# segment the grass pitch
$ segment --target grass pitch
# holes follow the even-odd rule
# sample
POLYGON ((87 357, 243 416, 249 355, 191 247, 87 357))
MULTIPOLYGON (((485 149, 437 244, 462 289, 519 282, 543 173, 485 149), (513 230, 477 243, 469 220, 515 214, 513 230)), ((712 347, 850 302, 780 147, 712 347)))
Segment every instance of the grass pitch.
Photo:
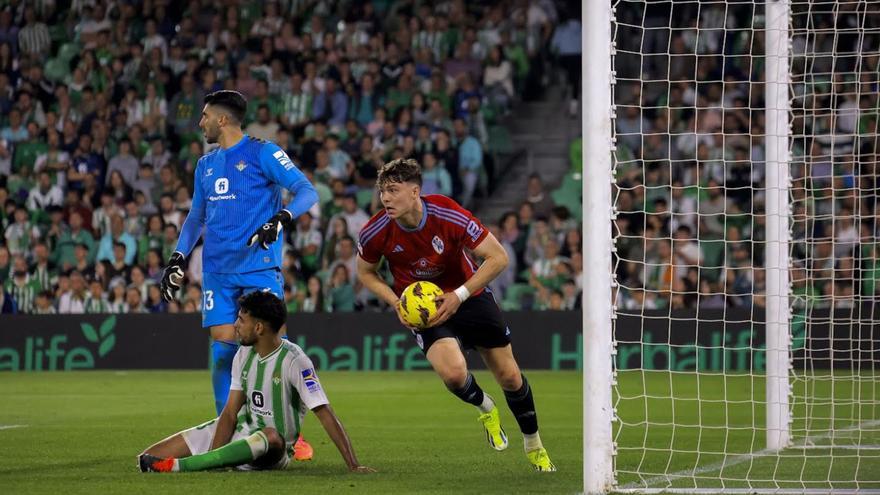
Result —
MULTIPOLYGON (((521 436, 498 388, 487 372, 477 372, 477 379, 497 401, 511 442, 509 450, 499 453, 488 449, 475 410, 447 393, 437 377, 429 372, 328 372, 320 374, 332 404, 348 430, 361 462, 380 471, 371 475, 349 475, 339 455, 311 414, 306 418, 305 433, 315 449, 315 461, 293 464, 286 471, 249 473, 222 471, 168 475, 139 473, 135 466, 135 454, 159 439, 210 418, 214 412, 208 372, 135 372, 0 373, 0 494, 157 493, 349 493, 353 494, 578 493, 582 487, 582 388, 580 372, 527 372, 535 391, 543 441, 560 471, 546 476, 532 472, 522 452, 521 436)), ((843 374, 803 377, 794 382, 793 448, 778 454, 765 452, 764 376, 621 371, 616 406, 620 420, 615 425, 619 488, 705 488, 880 489, 880 382, 875 375, 854 376, 843 374)))
POLYGON ((132 372, 0 373, 0 492, 5 495, 30 493, 96 494, 139 493, 146 494, 289 493, 304 494, 327 493, 375 494, 410 493, 576 493, 582 489, 581 372, 527 372, 536 395, 542 438, 559 470, 552 474, 533 473, 522 450, 522 437, 497 385, 486 372, 475 373, 479 381, 498 403, 511 446, 501 453, 489 449, 475 409, 446 392, 440 380, 431 372, 327 372, 319 374, 333 406, 348 431, 360 461, 380 471, 370 475, 349 475, 339 454, 311 413, 304 424, 304 433, 315 449, 315 459, 278 472, 240 472, 224 471, 172 474, 140 473, 135 466, 135 455, 153 442, 214 416, 209 372, 132 372))

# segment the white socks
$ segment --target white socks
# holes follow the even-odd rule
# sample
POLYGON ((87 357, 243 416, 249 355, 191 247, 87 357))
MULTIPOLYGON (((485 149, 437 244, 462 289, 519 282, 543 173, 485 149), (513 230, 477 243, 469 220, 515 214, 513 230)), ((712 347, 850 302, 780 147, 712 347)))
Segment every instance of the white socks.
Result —
POLYGON ((542 443, 538 432, 537 431, 533 434, 523 434, 524 442, 524 448, 526 452, 529 452, 537 449, 544 448, 542 443))
POLYGON ((487 413, 491 411, 495 406, 493 399, 488 394, 484 392, 484 398, 482 403, 478 407, 482 413, 487 413))

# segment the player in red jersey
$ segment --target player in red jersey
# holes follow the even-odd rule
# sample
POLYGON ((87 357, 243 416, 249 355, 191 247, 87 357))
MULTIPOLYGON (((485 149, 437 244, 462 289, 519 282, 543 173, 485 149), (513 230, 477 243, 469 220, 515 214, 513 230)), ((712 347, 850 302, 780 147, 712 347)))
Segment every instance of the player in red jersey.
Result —
POLYGON ((363 284, 392 307, 398 308, 400 294, 407 285, 418 280, 428 280, 438 285, 445 293, 437 298, 438 310, 426 329, 411 332, 435 371, 454 395, 480 409, 479 419, 484 425, 490 447, 499 451, 506 449, 508 441, 500 422, 498 410, 492 398, 482 390, 468 369, 461 347, 477 350, 503 390, 506 400, 522 431, 527 458, 537 471, 548 472, 556 470, 541 442, 532 392, 513 355, 509 336, 510 332, 487 285, 508 265, 507 253, 494 236, 468 211, 449 198, 441 195, 421 196, 421 168, 413 159, 397 159, 384 165, 378 174, 377 185, 384 210, 376 214, 360 231, 358 246, 358 276, 363 284), (382 256, 388 260, 394 280, 394 287, 389 287, 377 273, 382 256), (468 251, 485 260, 478 268, 468 251))

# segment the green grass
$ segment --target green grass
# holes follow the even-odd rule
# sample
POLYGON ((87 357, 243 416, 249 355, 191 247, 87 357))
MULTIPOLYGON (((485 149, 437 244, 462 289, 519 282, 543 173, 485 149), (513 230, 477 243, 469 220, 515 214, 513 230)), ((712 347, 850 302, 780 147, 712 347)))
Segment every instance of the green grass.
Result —
POLYGON ((652 488, 813 488, 817 489, 854 488, 880 488, 880 450, 855 450, 838 447, 858 445, 880 447, 880 381, 872 374, 854 375, 836 372, 833 376, 825 372, 796 380, 793 385, 793 410, 792 439, 795 446, 778 454, 763 451, 766 446, 764 376, 675 373, 664 371, 625 371, 619 375, 619 401, 616 406, 621 419, 615 429, 618 446, 617 466, 619 486, 648 486, 652 488), (673 473, 681 474, 694 469, 700 470, 696 477, 686 476, 669 482, 661 477, 673 473), (797 448, 807 444, 830 447, 814 449, 797 448), (836 434, 831 439, 832 424, 836 434))
MULTIPOLYGON (((228 493, 237 490, 284 490, 290 493, 578 493, 582 488, 581 377, 579 372, 528 372, 536 394, 542 437, 560 471, 552 475, 533 474, 522 452, 521 437, 507 408, 501 405, 502 419, 511 438, 511 448, 501 454, 488 449, 474 410, 449 395, 431 372, 328 372, 320 375, 334 407, 349 432, 361 461, 380 471, 372 475, 349 475, 338 453, 311 414, 305 422, 305 433, 315 448, 316 460, 278 472, 243 473, 226 471, 172 475, 140 474, 134 466, 135 455, 154 441, 213 416, 208 372, 148 372, 0 373, 0 425, 28 425, 22 428, 0 429, 0 493, 90 493, 228 493)), ((761 453, 765 446, 764 376, 625 371, 619 374, 617 410, 621 420, 616 425, 618 483, 622 488, 648 484, 650 488, 856 488, 880 488, 880 450, 824 449, 787 449, 780 455, 761 453), (669 481, 657 477, 696 469, 701 472, 669 481)), ((796 380, 794 387, 794 441, 801 446, 808 437, 814 444, 831 445, 827 433, 833 423, 837 433, 834 445, 880 445, 880 386, 876 376, 836 374, 796 380)), ((496 399, 503 400, 497 386, 485 372, 476 377, 496 399)))
POLYGON ((576 493, 582 488, 581 417, 581 374, 577 372, 528 372, 535 391, 543 440, 560 471, 551 475, 534 474, 523 453, 521 436, 498 388, 487 373, 476 373, 478 380, 501 404, 502 420, 511 439, 510 449, 501 453, 489 450, 475 410, 446 392, 436 375, 429 372, 328 372, 320 374, 332 404, 349 433, 361 462, 380 471, 370 475, 349 475, 337 451, 311 414, 303 427, 315 450, 315 461, 295 464, 285 471, 248 473, 224 471, 170 475, 139 473, 135 467, 135 455, 157 440, 210 418, 214 414, 208 372, 137 372, 0 373, 0 425, 28 425, 20 428, 0 429, 0 494, 184 493, 188 495, 226 493, 437 493, 576 493))

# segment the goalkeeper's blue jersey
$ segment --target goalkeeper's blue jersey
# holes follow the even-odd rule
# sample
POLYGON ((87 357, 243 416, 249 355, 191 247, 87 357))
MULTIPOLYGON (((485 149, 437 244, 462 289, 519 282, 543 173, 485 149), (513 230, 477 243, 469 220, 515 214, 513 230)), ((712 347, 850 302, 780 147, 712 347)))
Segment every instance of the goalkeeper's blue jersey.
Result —
POLYGON ((282 247, 283 241, 280 237, 267 251, 259 247, 259 242, 248 248, 247 243, 251 235, 282 208, 282 187, 294 192, 294 198, 288 208, 294 218, 306 211, 317 201, 317 192, 280 146, 245 135, 241 141, 227 149, 218 148, 200 158, 195 171, 192 207, 182 227, 176 250, 188 257, 203 230, 204 237, 203 258, 203 271, 213 273, 247 273, 281 266, 282 247))

